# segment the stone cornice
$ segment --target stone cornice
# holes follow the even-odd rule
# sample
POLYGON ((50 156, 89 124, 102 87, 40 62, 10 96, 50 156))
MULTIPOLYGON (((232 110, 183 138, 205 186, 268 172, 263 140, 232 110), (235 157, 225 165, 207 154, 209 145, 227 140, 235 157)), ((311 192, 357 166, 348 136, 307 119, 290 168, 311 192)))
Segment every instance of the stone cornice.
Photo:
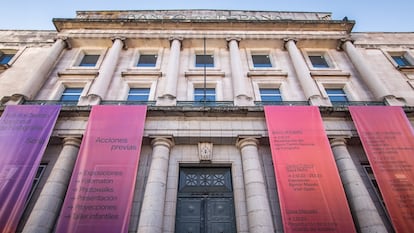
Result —
POLYGON ((240 30, 250 31, 253 30, 269 30, 270 27, 273 30, 296 31, 344 31, 350 33, 355 23, 354 21, 330 20, 274 20, 251 20, 237 21, 229 20, 225 21, 221 20, 161 20, 157 19, 153 20, 129 19, 66 19, 56 18, 52 21, 59 32, 67 30, 78 29, 115 29, 120 30, 124 29, 131 30, 136 29, 140 30, 163 29, 174 28, 178 30, 182 29, 199 30, 213 29, 218 30, 225 30, 229 31, 240 30))

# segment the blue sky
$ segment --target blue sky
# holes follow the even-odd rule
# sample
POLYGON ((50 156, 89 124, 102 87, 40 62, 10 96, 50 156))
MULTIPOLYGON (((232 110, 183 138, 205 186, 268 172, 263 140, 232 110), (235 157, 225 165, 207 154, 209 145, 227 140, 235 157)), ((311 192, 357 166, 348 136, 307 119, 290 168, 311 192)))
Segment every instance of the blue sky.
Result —
POLYGON ((339 20, 346 16, 351 20, 355 20, 356 24, 353 30, 355 32, 414 32, 414 1, 410 0, 296 0, 9 0, 2 3, 2 12, 0 15, 0 29, 38 29, 55 30, 51 18, 74 18, 77 10, 137 10, 160 9, 218 9, 251 10, 282 11, 307 11, 332 12, 333 18, 339 20))

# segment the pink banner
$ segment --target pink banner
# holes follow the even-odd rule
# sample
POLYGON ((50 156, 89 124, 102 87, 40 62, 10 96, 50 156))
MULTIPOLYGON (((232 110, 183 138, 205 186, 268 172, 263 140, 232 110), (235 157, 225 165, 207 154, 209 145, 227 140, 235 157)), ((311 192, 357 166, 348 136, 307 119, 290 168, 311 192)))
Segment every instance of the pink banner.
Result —
POLYGON ((385 106, 350 106, 349 109, 359 134, 365 151, 372 168, 387 209, 396 232, 414 232, 414 136, 413 129, 404 112, 401 107, 385 106))
POLYGON ((56 232, 61 233, 128 233, 128 227, 141 146, 146 112, 146 106, 93 106, 78 157, 58 222, 56 232))
POLYGON ((0 185, 0 232, 7 233, 14 233, 24 209, 35 175, 45 150, 60 110, 60 106, 17 105, 15 106, 7 106, 0 119, 0 185))
POLYGON ((285 232, 355 232, 354 225, 333 156, 322 122, 318 107, 314 106, 264 106, 275 172, 283 223, 285 232))

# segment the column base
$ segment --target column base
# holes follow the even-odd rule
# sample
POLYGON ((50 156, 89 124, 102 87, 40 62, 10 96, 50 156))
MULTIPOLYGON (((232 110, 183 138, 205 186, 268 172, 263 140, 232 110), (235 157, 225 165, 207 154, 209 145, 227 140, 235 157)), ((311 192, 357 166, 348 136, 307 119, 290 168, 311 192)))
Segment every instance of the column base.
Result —
POLYGON ((386 105, 393 106, 405 106, 406 104, 404 100, 402 99, 400 99, 394 96, 388 96, 384 97, 384 103, 385 101, 386 105))
POLYGON ((10 97, 6 98, 6 97, 2 99, 2 103, 3 101, 5 105, 17 105, 23 103, 25 99, 23 95, 17 94, 15 94, 10 97))
POLYGON ((157 98, 156 106, 176 106, 177 102, 176 97, 172 95, 168 94, 166 94, 157 98))
POLYGON ((309 104, 313 106, 331 106, 330 102, 327 100, 318 95, 314 95, 316 96, 311 96, 309 99, 309 104))
POLYGON ((246 95, 239 95, 235 97, 234 101, 234 105, 237 106, 254 106, 254 103, 252 98, 246 95))

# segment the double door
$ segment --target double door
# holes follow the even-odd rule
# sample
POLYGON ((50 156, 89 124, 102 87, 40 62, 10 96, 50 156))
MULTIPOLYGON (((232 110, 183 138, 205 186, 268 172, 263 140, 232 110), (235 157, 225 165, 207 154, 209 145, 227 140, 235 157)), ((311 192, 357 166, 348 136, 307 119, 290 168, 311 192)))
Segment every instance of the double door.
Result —
POLYGON ((180 170, 180 184, 177 202, 176 222, 175 233, 236 233, 233 195, 231 183, 231 176, 230 169, 222 168, 186 168, 180 170))

